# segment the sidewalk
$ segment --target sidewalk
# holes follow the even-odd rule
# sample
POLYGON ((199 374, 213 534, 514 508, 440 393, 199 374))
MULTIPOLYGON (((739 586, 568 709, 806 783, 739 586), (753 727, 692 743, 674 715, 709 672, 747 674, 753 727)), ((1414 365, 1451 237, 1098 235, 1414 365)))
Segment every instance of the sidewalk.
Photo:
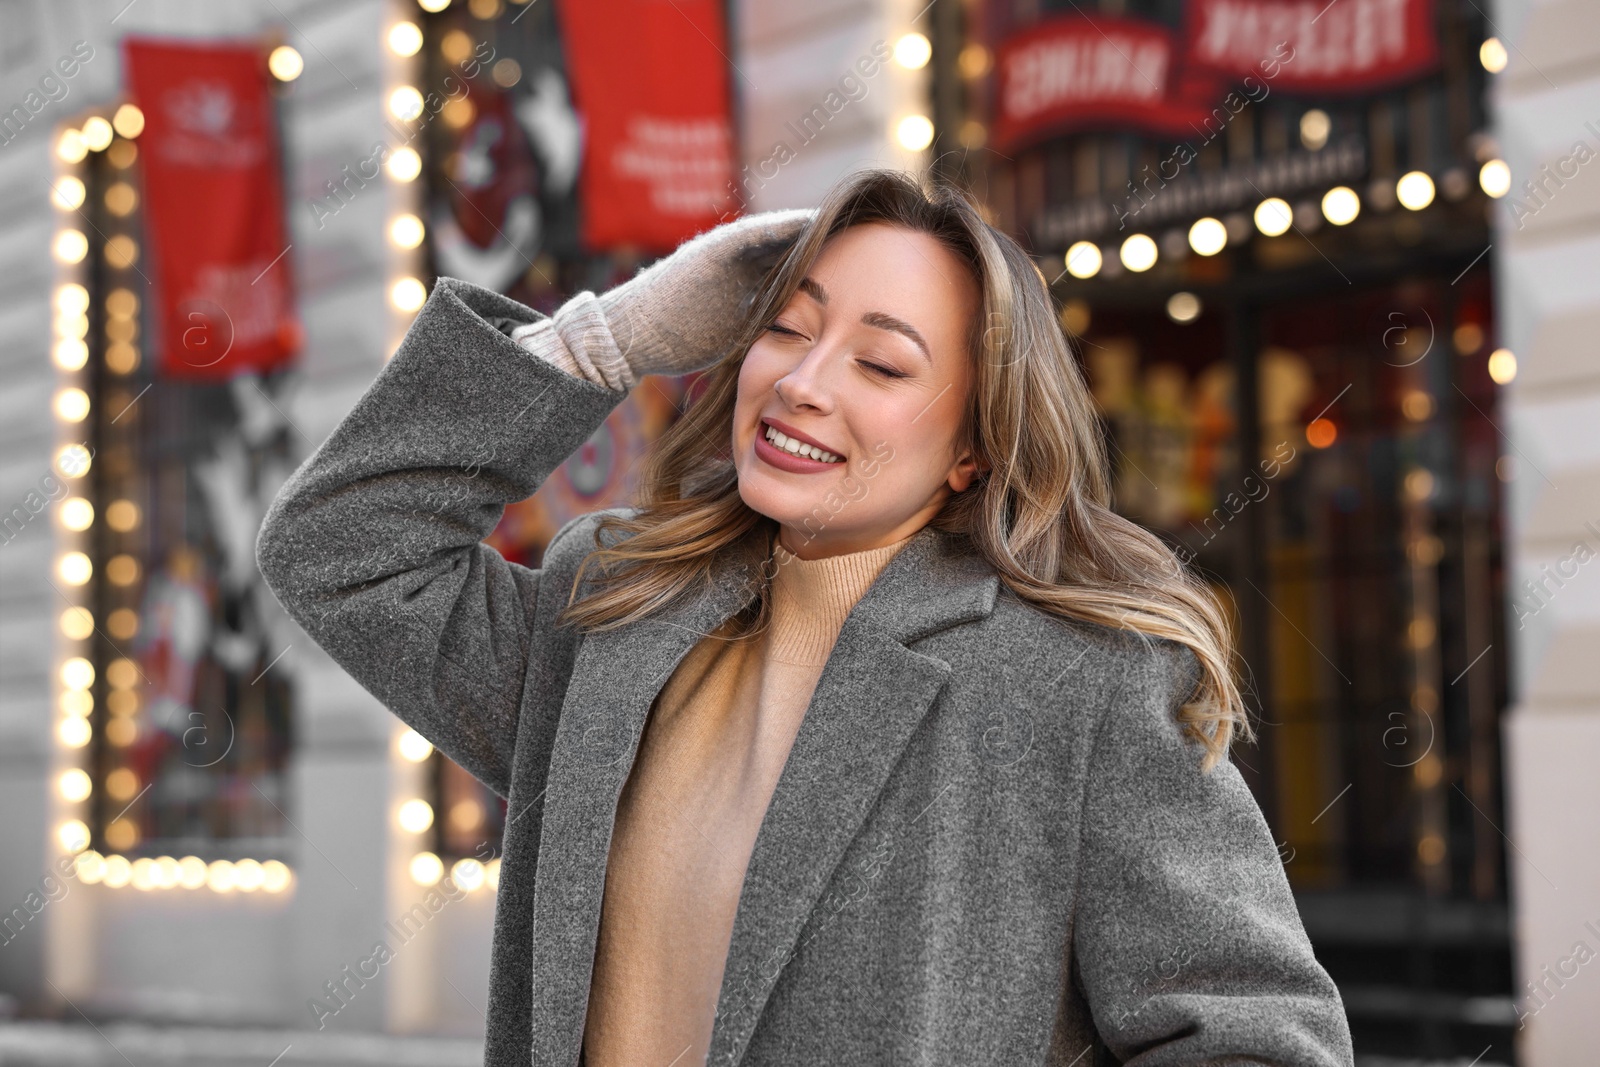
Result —
POLYGON ((482 1067, 483 1043, 474 1039, 393 1036, 376 1034, 337 1034, 309 1031, 162 1026, 123 1022, 99 1024, 0 1020, 0 1067, 330 1067, 482 1067))

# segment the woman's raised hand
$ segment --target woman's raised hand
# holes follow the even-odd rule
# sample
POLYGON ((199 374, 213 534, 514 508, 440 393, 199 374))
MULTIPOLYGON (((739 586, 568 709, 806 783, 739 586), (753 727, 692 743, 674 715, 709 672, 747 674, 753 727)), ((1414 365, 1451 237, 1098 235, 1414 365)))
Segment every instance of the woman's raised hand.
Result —
POLYGON ((740 333, 753 296, 759 283, 816 214, 814 209, 794 209, 750 215, 716 227, 696 237, 629 280, 597 297, 602 313, 634 378, 648 374, 683 375, 712 365, 722 358, 740 333))

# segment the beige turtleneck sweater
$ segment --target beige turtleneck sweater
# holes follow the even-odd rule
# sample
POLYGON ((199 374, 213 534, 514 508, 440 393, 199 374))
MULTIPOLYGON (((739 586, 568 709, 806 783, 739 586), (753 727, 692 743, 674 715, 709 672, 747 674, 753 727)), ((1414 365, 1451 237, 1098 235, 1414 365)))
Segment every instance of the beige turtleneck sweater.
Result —
POLYGON ((909 536, 888 546, 808 561, 775 547, 771 626, 742 640, 730 638, 733 619, 694 646, 670 677, 651 708, 632 771, 621 793, 610 851, 584 1041, 586 1067, 701 1067, 705 1061, 736 910, 754 841, 823 667, 847 615, 894 555, 909 541, 909 536))
MULTIPOLYGON (((707 1054, 732 928, 753 843, 821 673, 848 614, 909 537, 886 546, 806 561, 775 545, 770 625, 764 631, 735 639, 735 617, 691 648, 659 693, 649 713, 633 767, 620 795, 610 849, 583 1043, 584 1067, 702 1067, 707 1054)), ((624 389, 623 359, 592 294, 580 294, 548 319, 519 327, 510 335, 532 353, 572 374, 613 389, 624 389)))

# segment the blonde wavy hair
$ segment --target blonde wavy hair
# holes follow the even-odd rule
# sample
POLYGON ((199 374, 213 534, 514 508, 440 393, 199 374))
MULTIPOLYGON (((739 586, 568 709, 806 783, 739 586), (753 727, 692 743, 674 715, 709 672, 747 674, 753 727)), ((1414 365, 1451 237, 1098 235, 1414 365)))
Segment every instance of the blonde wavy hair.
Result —
MULTIPOLYGON (((981 294, 981 310, 968 334, 974 377, 955 454, 970 449, 990 465, 964 492, 952 495, 929 525, 965 536, 1017 597, 1051 614, 1182 643, 1194 652, 1202 675, 1177 715, 1184 732, 1204 745, 1207 772, 1225 757, 1232 739, 1253 735, 1232 670, 1234 643, 1231 618, 1219 598, 1158 536, 1111 510, 1105 447, 1092 397, 1058 320, 1044 276, 1016 241, 987 223, 968 193, 889 169, 854 172, 831 189, 810 225, 763 279, 736 344, 706 372, 704 392, 656 442, 641 466, 636 515, 603 517, 595 531, 596 548, 579 567, 572 598, 591 563, 600 572, 587 595, 566 606, 557 621, 591 631, 618 627, 661 611, 709 581, 711 559, 719 550, 746 537, 764 537, 769 551, 778 525, 742 502, 730 447, 741 360, 766 327, 789 302, 830 238, 848 226, 879 221, 930 235, 970 266, 981 294), (614 530, 627 535, 608 546, 601 534, 614 530)), ((770 596, 764 587, 754 611, 736 630, 753 633, 770 618, 770 596)))

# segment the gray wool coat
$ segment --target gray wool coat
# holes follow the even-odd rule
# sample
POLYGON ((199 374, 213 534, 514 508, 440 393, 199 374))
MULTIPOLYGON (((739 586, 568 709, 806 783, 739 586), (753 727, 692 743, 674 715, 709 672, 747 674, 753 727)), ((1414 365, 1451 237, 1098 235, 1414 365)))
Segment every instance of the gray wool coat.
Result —
MULTIPOLYGON (((1233 764, 1201 774, 1199 747, 1181 736, 1173 716, 1198 677, 1197 661, 1182 645, 1050 616, 1012 596, 985 561, 928 526, 896 555, 850 613, 823 671, 760 828, 737 909, 708 1060, 714 1067, 837 1064, 1210 1064, 1351 1065, 1352 1047, 1339 993, 1308 944, 1271 833, 1233 764)), ((510 327, 544 317, 510 299, 455 279, 441 279, 396 354, 340 425, 281 489, 258 536, 258 559, 270 587, 311 638, 389 709, 509 802, 492 944, 486 1065, 577 1064, 616 803, 653 699, 693 644, 756 595, 761 562, 752 544, 726 550, 698 596, 649 621, 585 637, 553 623, 593 542, 596 514, 569 521, 550 542, 539 570, 513 565, 483 543, 508 503, 527 497, 598 428, 624 395, 560 371, 508 339, 510 327)))

